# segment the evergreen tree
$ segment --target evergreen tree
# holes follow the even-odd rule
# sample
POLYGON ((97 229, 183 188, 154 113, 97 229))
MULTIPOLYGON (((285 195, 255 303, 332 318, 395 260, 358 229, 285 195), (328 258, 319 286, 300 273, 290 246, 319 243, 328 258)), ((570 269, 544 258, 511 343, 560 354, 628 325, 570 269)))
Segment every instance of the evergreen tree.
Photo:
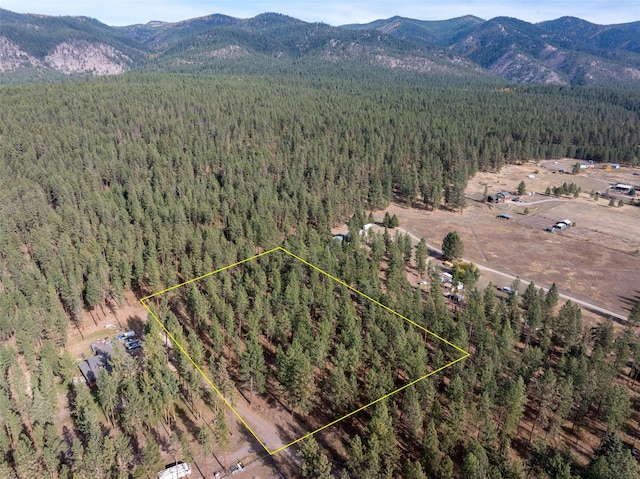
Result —
POLYGON ((311 401, 315 393, 314 369, 310 360, 299 341, 295 338, 292 344, 284 354, 279 348, 276 359, 278 367, 278 379, 286 392, 289 404, 303 414, 309 411, 311 407, 311 401))
POLYGON ((636 325, 640 324, 640 301, 638 301, 634 303, 633 307, 632 307, 628 317, 628 321, 630 322, 634 325, 636 325))
POLYGON ((424 470, 430 477, 438 475, 442 454, 434 420, 430 419, 426 427, 423 443, 422 462, 424 470))
POLYGON ((610 389, 605 397, 603 407, 603 418, 608 426, 608 431, 615 432, 619 431, 625 422, 629 417, 631 413, 631 405, 629 395, 626 389, 621 386, 615 386, 610 389))
POLYGON ((100 369, 97 382, 98 393, 98 397, 101 407, 102 407, 106 417, 113 423, 115 422, 115 409, 117 405, 118 397, 118 389, 117 378, 108 373, 106 369, 100 369))
POLYGON ((143 471, 158 471, 162 470, 162 461, 161 452, 158 443, 150 437, 147 436, 145 444, 142 450, 142 463, 143 471))
POLYGON ((354 478, 363 477, 363 474, 367 467, 366 451, 360 436, 356 435, 351 442, 348 449, 348 454, 347 469, 350 475, 354 477, 354 478))
POLYGON ((454 231, 447 234, 444 239, 442 245, 442 250, 444 257, 448 260, 452 260, 461 259, 463 254, 464 248, 462 241, 456 231, 454 231))
POLYGON ((503 405, 504 409, 503 433, 508 436, 511 436, 517 432, 519 422, 524 411, 526 399, 526 388, 522 377, 518 376, 517 380, 509 382, 505 389, 503 405))
POLYGON ((14 467, 19 478, 24 479, 37 476, 39 470, 38 459, 32 442, 25 434, 21 434, 17 442, 13 455, 14 467))
POLYGON ((443 479, 453 479, 456 477, 455 472, 455 467, 453 462, 449 455, 446 455, 443 460, 440 469, 440 477, 443 479))
POLYGON ((463 477, 473 479, 483 479, 489 476, 489 460, 485 451, 476 441, 472 441, 463 459, 462 470, 463 477))
POLYGON ((330 473, 331 469, 331 465, 326 455, 320 451, 318 444, 312 436, 302 442, 298 450, 298 454, 302 460, 302 477, 310 479, 325 479, 332 477, 330 473))
POLYGON ((421 278, 423 277, 426 271, 427 265, 427 259, 429 251, 425 240, 422 237, 417 245, 416 245, 414 254, 415 258, 416 268, 421 278))
POLYGON ((382 471, 393 470, 394 467, 399 457, 399 453, 394 426, 385 401, 380 401, 375 405, 372 417, 367 427, 366 433, 367 443, 371 454, 373 449, 372 443, 376 444, 379 449, 375 456, 381 459, 382 471))
POLYGON ((208 456, 212 455, 213 449, 213 443, 210 431, 209 429, 209 425, 206 423, 199 428, 198 441, 202 448, 205 458, 204 457, 205 467, 205 475, 208 471, 208 456))
POLYGON ((256 336, 248 338, 246 345, 246 349, 240 354, 240 374, 241 380, 246 388, 248 385, 250 392, 250 403, 253 396, 254 389, 260 393, 264 393, 267 369, 263 354, 262 348, 258 342, 256 336))
POLYGON ((601 479, 605 478, 628 479, 635 479, 639 478, 637 465, 628 448, 624 447, 622 442, 616 433, 609 433, 598 450, 595 458, 589 464, 584 476, 587 479, 601 479))
POLYGON ((523 195, 525 194, 527 190, 526 185, 524 181, 521 181, 518 186, 517 191, 518 195, 522 196, 523 195))
POLYGON ((227 464, 227 452, 229 452, 231 448, 231 436, 226 419, 226 415, 224 409, 220 408, 217 415, 216 420, 216 425, 214 433, 217 445, 223 453, 223 458, 224 460, 223 465, 226 470, 227 464))

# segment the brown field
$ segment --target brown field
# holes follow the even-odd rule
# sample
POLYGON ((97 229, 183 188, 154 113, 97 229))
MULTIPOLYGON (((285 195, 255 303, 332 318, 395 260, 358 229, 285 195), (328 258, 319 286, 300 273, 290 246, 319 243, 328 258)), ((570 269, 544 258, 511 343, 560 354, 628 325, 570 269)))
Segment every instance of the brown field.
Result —
MULTIPOLYGON (((612 183, 640 184, 640 176, 632 174, 639 171, 622 168, 617 170, 590 169, 577 175, 552 173, 552 169, 561 168, 570 169, 575 160, 559 160, 533 164, 507 166, 498 173, 480 173, 470 181, 466 192, 467 206, 462 213, 443 210, 431 211, 394 204, 387 209, 398 217, 403 228, 438 248, 447 232, 458 231, 465 246, 465 258, 474 262, 546 287, 555 282, 561 292, 626 317, 633 302, 640 300, 640 208, 627 205, 621 208, 607 206, 610 200, 600 199, 597 203, 589 195, 590 190, 603 191, 612 183), (521 202, 492 205, 482 202, 486 186, 489 194, 504 190, 514 193, 523 179, 529 191, 538 192, 532 196, 524 195, 521 202), (583 190, 578 199, 548 197, 540 193, 548 187, 559 186, 565 182, 574 183, 583 190), (543 229, 562 219, 571 219, 577 226, 564 232, 550 233, 543 229), (500 213, 508 213, 513 216, 511 220, 495 218, 500 213), (529 208, 529 214, 524 215, 525 208, 529 208)), ((506 280, 499 275, 483 274, 484 285, 490 280, 499 285, 506 280)), ((377 220, 383 218, 380 212, 375 215, 377 220)))

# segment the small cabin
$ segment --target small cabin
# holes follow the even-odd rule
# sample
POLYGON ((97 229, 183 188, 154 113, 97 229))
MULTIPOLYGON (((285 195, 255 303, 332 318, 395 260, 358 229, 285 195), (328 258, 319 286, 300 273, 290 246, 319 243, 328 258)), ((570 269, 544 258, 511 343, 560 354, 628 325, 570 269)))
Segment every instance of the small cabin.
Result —
POLYGON ((494 194, 488 196, 487 201, 490 203, 501 203, 507 201, 511 201, 512 197, 511 193, 504 191, 494 194))

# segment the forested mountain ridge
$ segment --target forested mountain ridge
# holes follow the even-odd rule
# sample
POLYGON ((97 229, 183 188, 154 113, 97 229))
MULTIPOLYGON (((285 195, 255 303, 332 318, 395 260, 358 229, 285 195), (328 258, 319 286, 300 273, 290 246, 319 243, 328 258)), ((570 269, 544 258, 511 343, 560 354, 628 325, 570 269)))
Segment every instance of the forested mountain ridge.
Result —
POLYGON ((635 83, 640 73, 640 22, 615 25, 598 25, 573 17, 565 17, 555 20, 533 24, 513 18, 498 17, 485 21, 470 16, 439 22, 427 22, 397 17, 361 25, 349 25, 348 28, 373 29, 429 47, 440 46, 477 64, 503 78, 519 83, 534 83, 613 86, 635 83))
POLYGON ((121 73, 130 69, 144 60, 146 53, 142 47, 114 29, 88 17, 52 17, 37 15, 22 15, 0 9, 0 72, 11 72, 14 81, 19 81, 23 78, 45 79, 58 78, 62 75, 73 75, 87 73, 98 75, 121 73))
POLYGON ((603 26, 568 17, 535 25, 511 18, 499 17, 487 21, 470 16, 441 21, 425 21, 396 17, 363 25, 356 24, 334 27, 321 23, 309 23, 280 14, 266 13, 247 20, 216 14, 174 23, 153 22, 125 27, 111 27, 85 17, 55 17, 21 14, 0 10, 0 82, 17 82, 27 79, 53 79, 68 75, 103 75, 135 70, 191 72, 216 71, 253 72, 291 71, 300 65, 339 64, 340 68, 355 69, 369 68, 462 78, 477 82, 486 82, 491 78, 523 83, 570 84, 636 87, 640 85, 639 23, 603 26))

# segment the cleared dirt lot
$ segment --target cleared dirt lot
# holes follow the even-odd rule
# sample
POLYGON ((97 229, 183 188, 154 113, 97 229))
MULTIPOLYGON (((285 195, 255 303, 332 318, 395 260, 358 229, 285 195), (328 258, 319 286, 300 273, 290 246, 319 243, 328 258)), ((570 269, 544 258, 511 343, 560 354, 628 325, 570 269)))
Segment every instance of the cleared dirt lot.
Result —
POLYGON ((389 213, 397 215, 403 228, 435 245, 440 245, 445 235, 451 231, 458 231, 464 243, 465 257, 473 261, 533 282, 540 286, 548 286, 555 282, 561 291, 626 316, 633 302, 640 300, 640 208, 627 205, 621 208, 608 206, 609 200, 594 201, 588 194, 597 184, 603 193, 611 183, 640 183, 640 177, 630 169, 612 170, 593 169, 578 175, 551 173, 558 168, 570 169, 575 160, 561 160, 539 164, 516 165, 505 167, 500 173, 480 173, 470 181, 466 194, 468 206, 462 213, 440 210, 432 212, 394 204, 388 208, 389 213), (525 181, 528 191, 544 192, 546 188, 573 182, 583 190, 578 199, 549 197, 539 194, 522 196, 522 202, 491 205, 482 202, 486 190, 490 194, 505 190, 515 192, 520 181, 525 181), (564 218, 576 222, 576 227, 563 232, 549 233, 543 229, 564 218), (509 213, 513 219, 507 220, 496 218, 500 213, 509 213), (530 210, 528 214, 523 214, 526 207, 530 210))

